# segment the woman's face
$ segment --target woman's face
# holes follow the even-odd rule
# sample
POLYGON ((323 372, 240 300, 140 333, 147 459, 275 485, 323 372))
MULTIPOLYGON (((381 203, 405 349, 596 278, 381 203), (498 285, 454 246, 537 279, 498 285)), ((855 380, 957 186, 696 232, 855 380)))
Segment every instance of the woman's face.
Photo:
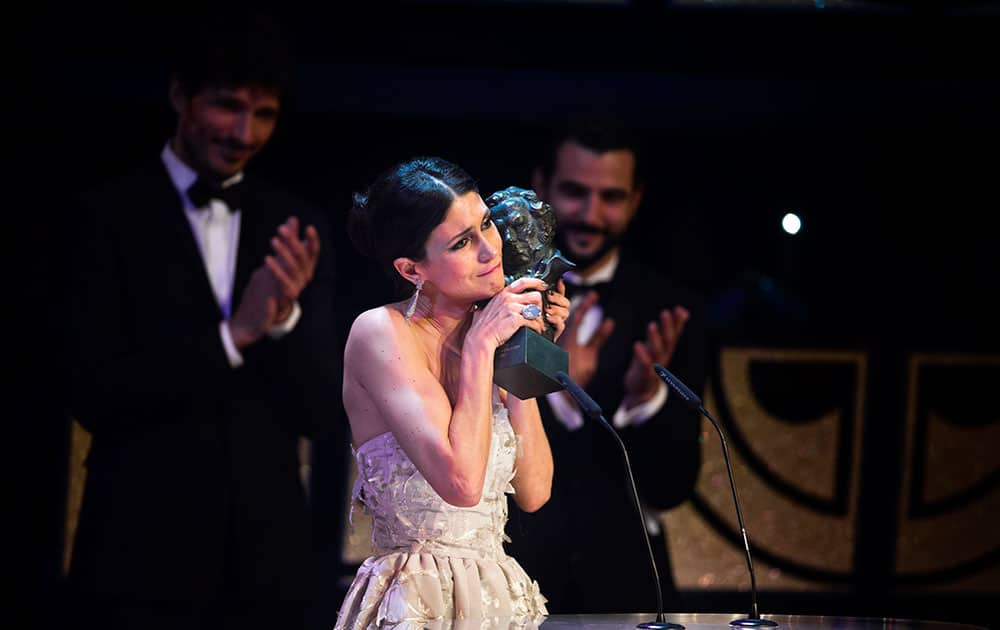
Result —
POLYGON ((489 210, 478 193, 471 191, 455 199, 449 209, 443 222, 432 231, 428 238, 425 258, 415 265, 422 278, 441 294, 459 302, 472 302, 492 297, 504 288, 504 280, 501 253, 502 246, 500 234, 491 219, 489 210))

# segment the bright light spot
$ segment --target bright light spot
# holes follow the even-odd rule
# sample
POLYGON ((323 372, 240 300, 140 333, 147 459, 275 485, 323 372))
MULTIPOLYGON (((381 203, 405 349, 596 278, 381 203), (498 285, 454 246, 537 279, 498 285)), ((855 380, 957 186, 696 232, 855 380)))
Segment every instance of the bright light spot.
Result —
POLYGON ((782 220, 782 226, 786 233, 793 235, 798 233, 802 227, 802 223, 799 217, 793 213, 787 213, 782 220))

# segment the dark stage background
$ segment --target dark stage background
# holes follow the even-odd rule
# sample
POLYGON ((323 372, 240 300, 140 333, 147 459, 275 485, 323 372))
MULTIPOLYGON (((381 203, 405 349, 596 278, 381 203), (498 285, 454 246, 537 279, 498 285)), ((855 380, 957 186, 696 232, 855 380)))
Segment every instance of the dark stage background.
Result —
MULTIPOLYGON (((253 168, 329 209, 340 272, 342 332, 359 311, 387 299, 381 275, 354 252, 342 229, 351 196, 385 166, 416 154, 439 154, 461 164, 480 180, 484 194, 509 185, 527 186, 538 133, 566 112, 616 111, 643 130, 650 185, 630 243, 653 263, 703 293, 711 306, 714 362, 721 367, 727 347, 845 350, 866 356, 863 446, 851 569, 841 576, 814 575, 814 588, 768 590, 760 596, 763 612, 895 616, 991 623, 986 608, 1000 593, 1000 527, 988 530, 973 558, 953 566, 947 562, 947 527, 926 544, 941 550, 939 564, 914 578, 899 574, 898 542, 904 473, 921 462, 905 449, 909 417, 907 372, 915 355, 962 357, 976 365, 926 404, 973 433, 974 456, 986 459, 975 483, 942 509, 959 514, 973 503, 990 508, 977 518, 995 520, 1000 481, 1000 419, 991 390, 1000 374, 996 221, 1000 130, 1000 12, 990 3, 827 3, 506 2, 428 3, 313 9, 286 7, 277 12, 294 33, 299 61, 295 86, 272 142, 253 168), (788 211, 801 215, 805 229, 795 238, 780 232, 780 217, 788 211)), ((54 238, 71 192, 160 150, 174 123, 167 101, 166 42, 184 36, 185 20, 166 14, 76 9, 38 18, 22 52, 29 66, 26 128, 36 140, 20 156, 27 183, 43 178, 51 202, 24 208, 26 241, 43 244, 20 258, 27 277, 23 328, 35 342, 19 364, 31 382, 15 408, 32 474, 17 480, 28 508, 14 511, 26 525, 24 579, 43 604, 57 600, 61 581, 68 430, 55 368, 59 322, 73 315, 47 308, 59 256, 54 238)), ((332 566, 339 561, 343 470, 324 470, 316 485, 332 566)), ((671 608, 685 611, 743 611, 747 597, 735 585, 685 588, 671 608)), ((807 403, 815 390, 784 385, 773 378, 766 390, 788 404, 807 403)))

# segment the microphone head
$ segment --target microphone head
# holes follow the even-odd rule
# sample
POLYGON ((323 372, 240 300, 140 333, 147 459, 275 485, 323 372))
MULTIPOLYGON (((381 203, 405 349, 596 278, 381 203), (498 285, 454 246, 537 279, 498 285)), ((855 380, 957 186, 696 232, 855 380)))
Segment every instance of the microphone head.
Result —
POLYGON ((701 399, 695 394, 681 381, 664 367, 658 364, 653 365, 654 370, 666 384, 678 394, 686 405, 691 409, 698 410, 702 405, 701 399))
POLYGON ((566 387, 572 382, 569 376, 565 372, 561 371, 557 371, 555 374, 556 379, 562 386, 566 387))
POLYGON ((564 372, 558 370, 555 374, 556 379, 570 394, 574 399, 584 414, 593 419, 601 419, 602 411, 599 405, 577 384, 564 372))

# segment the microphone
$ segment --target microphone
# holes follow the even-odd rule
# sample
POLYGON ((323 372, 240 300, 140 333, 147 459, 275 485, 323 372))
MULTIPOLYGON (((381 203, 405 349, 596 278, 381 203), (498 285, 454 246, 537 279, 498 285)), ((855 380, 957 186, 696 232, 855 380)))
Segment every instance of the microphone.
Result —
POLYGON ((559 383, 567 390, 577 403, 583 413, 592 419, 607 423, 598 404, 576 383, 564 372, 558 370, 556 377, 559 383))
POLYGON ((664 367, 658 364, 654 364, 654 370, 667 385, 680 397, 687 407, 698 412, 706 417, 711 423, 719 435, 729 478, 739 526, 742 537, 751 583, 751 612, 749 617, 731 621, 729 625, 745 627, 773 627, 779 625, 775 622, 761 618, 758 609, 755 573, 753 567, 748 538, 744 524, 726 439, 720 426, 704 407, 700 398, 695 394, 681 381, 664 367))
POLYGON ((598 421, 613 434, 622 451, 629 482, 644 538, 654 579, 658 606, 656 620, 640 623, 635 627, 652 630, 685 630, 683 625, 665 621, 660 581, 642 511, 637 488, 632 471, 626 447, 617 432, 607 421, 599 405, 576 383, 564 372, 558 370, 555 374, 556 379, 573 398, 584 414, 590 418, 598 421))

